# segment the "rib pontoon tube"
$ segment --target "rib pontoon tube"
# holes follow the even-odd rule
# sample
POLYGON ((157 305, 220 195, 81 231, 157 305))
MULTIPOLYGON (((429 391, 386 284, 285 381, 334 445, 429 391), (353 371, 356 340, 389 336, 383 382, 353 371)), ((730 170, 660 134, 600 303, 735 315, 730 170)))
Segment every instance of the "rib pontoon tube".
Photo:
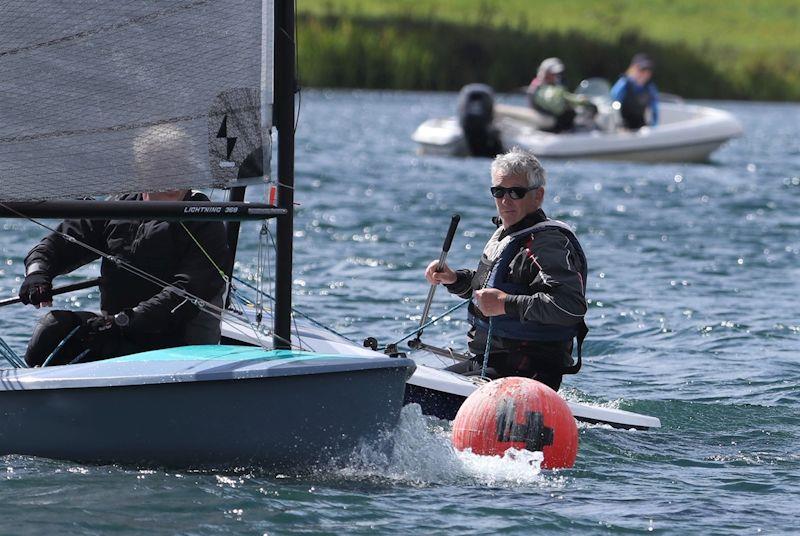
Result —
MULTIPOLYGON (((660 123, 656 126, 643 128, 637 131, 618 129, 612 131, 594 130, 553 134, 536 129, 538 119, 534 111, 520 106, 494 105, 494 124, 499 133, 505 151, 516 145, 528 149, 541 158, 622 160, 651 162, 675 161, 680 162, 699 162, 708 160, 712 152, 729 140, 742 135, 742 126, 730 113, 715 108, 679 103, 661 103, 660 108, 660 123)), ((416 142, 420 153, 441 156, 468 156, 468 146, 457 117, 425 120, 412 135, 412 140, 416 142)))

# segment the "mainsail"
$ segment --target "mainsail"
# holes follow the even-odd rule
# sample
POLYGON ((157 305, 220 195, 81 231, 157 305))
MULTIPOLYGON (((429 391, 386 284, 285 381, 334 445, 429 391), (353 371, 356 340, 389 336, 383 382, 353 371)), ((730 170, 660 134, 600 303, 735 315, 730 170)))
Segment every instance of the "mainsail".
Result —
POLYGON ((0 22, 0 201, 32 200, 204 187, 232 187, 263 180, 269 174, 270 140, 273 94, 273 2, 256 0, 184 0, 136 1, 100 0, 41 1, 13 0, 2 3, 0 22))

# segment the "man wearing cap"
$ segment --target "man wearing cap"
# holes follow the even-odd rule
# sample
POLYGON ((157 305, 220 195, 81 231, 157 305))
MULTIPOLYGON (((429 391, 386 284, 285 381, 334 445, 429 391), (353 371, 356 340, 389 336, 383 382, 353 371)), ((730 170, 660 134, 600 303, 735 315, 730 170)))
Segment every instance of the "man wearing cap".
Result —
POLYGON ((571 130, 574 126, 576 107, 590 105, 588 99, 584 96, 574 94, 567 91, 562 84, 561 77, 565 67, 559 58, 551 57, 542 61, 537 71, 537 75, 531 82, 527 91, 529 103, 533 109, 547 117, 552 119, 552 124, 538 127, 542 130, 556 133, 571 130))
POLYGON ((659 114, 658 105, 658 91, 651 79, 653 74, 654 62, 647 54, 639 53, 634 55, 626 72, 620 77, 611 90, 611 99, 620 103, 620 111, 624 126, 631 130, 637 130, 647 124, 645 113, 649 108, 651 117, 651 126, 658 125, 659 114))
POLYGON ((474 359, 451 366, 447 369, 467 375, 481 374, 485 354, 488 358, 487 377, 523 376, 533 378, 558 391, 563 374, 576 373, 580 367, 581 344, 588 330, 584 322, 587 306, 585 295, 587 261, 576 236, 567 224, 547 217, 542 209, 545 185, 545 173, 539 161, 528 151, 513 147, 508 153, 497 156, 491 166, 491 191, 498 215, 493 222, 498 226, 486 245, 476 270, 465 269, 455 270, 446 265, 438 269, 439 260, 431 261, 424 275, 431 284, 444 284, 448 291, 463 298, 470 298, 468 343, 474 359), (577 362, 572 363, 573 342, 577 338, 577 362))

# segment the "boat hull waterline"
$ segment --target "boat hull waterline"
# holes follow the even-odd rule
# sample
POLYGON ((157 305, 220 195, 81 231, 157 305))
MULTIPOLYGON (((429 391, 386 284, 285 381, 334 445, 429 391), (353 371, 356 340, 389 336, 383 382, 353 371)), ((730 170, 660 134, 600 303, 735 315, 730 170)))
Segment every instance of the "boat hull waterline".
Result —
MULTIPOLYGON (((427 365, 417 360, 414 372, 408 379, 405 387, 404 404, 416 403, 420 405, 424 414, 451 421, 465 399, 481 385, 479 380, 427 365)), ((622 429, 642 429, 659 428, 661 424, 658 418, 618 409, 567 401, 572 412, 577 421, 593 424, 603 424, 622 429)), ((378 356, 385 355, 367 348, 358 346, 335 334, 311 325, 298 317, 293 334, 293 341, 302 341, 306 347, 316 352, 335 354, 346 354, 370 356, 378 356)), ((247 344, 256 344, 257 337, 227 321, 222 324, 223 339, 230 343, 247 344)), ((411 354, 412 359, 416 356, 416 352, 411 354)))
POLYGON ((270 351, 249 347, 201 346, 151 352, 81 365, 0 371, 0 454, 20 454, 95 463, 118 463, 127 465, 192 468, 271 467, 303 469, 349 453, 361 441, 368 441, 395 424, 404 398, 404 383, 414 365, 409 359, 395 358, 374 359, 357 356, 312 354, 302 352, 270 351))

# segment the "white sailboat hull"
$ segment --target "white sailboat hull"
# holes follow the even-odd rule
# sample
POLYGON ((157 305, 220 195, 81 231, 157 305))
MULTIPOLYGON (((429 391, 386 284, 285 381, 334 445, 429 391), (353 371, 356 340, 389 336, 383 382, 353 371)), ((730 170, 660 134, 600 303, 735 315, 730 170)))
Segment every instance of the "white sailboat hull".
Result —
MULTIPOLYGON (((422 407, 423 413, 445 419, 452 420, 464 400, 481 385, 472 379, 461 375, 424 364, 419 360, 424 352, 409 354, 416 362, 416 367, 412 375, 407 379, 405 390, 405 403, 418 403, 422 407)), ((583 422, 607 424, 614 427, 629 429, 642 429, 657 428, 661 426, 659 418, 621 410, 567 401, 576 419, 583 422)), ((322 329, 314 327, 300 319, 296 319, 296 328, 293 334, 293 343, 301 344, 312 351, 326 353, 343 353, 353 355, 385 355, 367 348, 356 345, 345 339, 322 329)), ((223 337, 230 342, 236 341, 246 344, 257 344, 257 339, 252 330, 248 331, 242 328, 240 323, 223 322, 223 337)))

